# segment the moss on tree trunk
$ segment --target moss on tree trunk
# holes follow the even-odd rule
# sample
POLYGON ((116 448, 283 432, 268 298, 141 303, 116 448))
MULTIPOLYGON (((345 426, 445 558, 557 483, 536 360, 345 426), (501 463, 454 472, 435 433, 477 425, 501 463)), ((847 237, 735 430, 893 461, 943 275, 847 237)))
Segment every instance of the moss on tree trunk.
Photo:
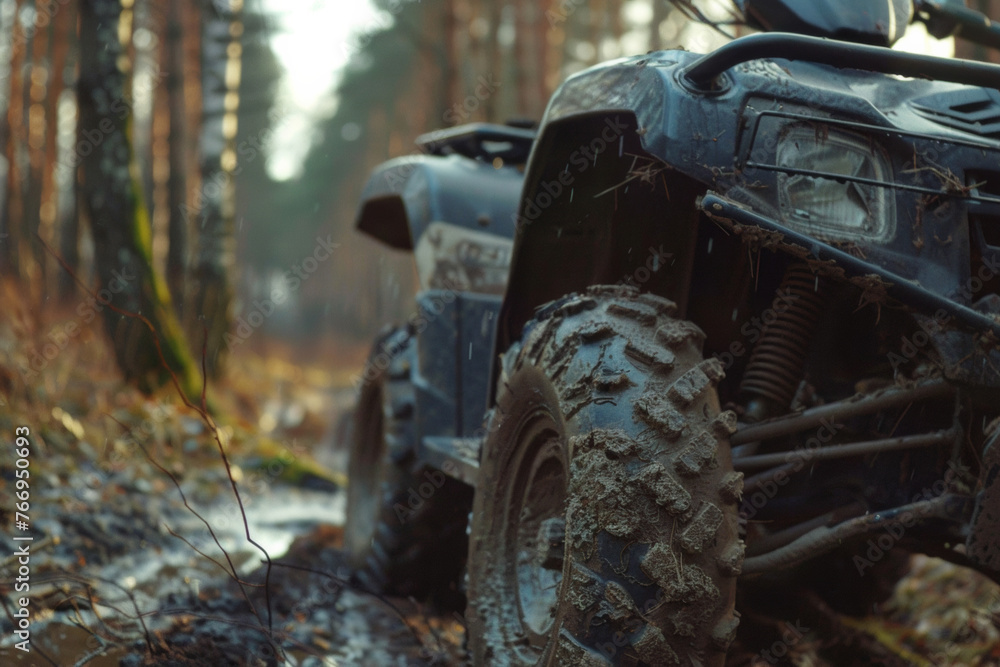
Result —
POLYGON ((201 386, 198 370, 187 348, 183 332, 175 316, 168 288, 153 266, 150 221, 138 181, 129 136, 131 108, 125 94, 125 78, 119 64, 123 51, 118 34, 121 5, 118 0, 82 0, 80 4, 80 77, 78 85, 79 117, 77 156, 81 162, 81 187, 83 203, 93 230, 99 299, 107 299, 115 308, 96 303, 114 347, 117 362, 126 379, 147 393, 167 383, 175 373, 187 398, 197 401, 201 386), (142 319, 126 315, 119 311, 142 315, 152 326, 154 333, 142 319))

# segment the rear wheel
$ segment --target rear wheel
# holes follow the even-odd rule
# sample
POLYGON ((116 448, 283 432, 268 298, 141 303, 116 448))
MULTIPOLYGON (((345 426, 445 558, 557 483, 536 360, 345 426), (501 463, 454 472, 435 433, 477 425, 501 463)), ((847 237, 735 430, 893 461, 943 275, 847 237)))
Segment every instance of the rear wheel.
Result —
POLYGON ((448 604, 461 604, 458 586, 467 551, 465 530, 472 493, 466 486, 433 469, 419 465, 415 458, 415 397, 410 372, 415 359, 412 337, 406 329, 397 329, 380 339, 367 365, 370 375, 363 383, 354 417, 349 468, 345 545, 356 571, 355 578, 368 591, 423 598, 431 595, 448 604))
POLYGON ((733 607, 744 548, 737 535, 737 504, 743 476, 733 472, 727 439, 735 426, 735 415, 720 412, 714 385, 723 375, 720 363, 701 359, 702 332, 693 325, 673 319, 673 303, 628 289, 603 287, 550 304, 527 327, 523 343, 506 353, 497 403, 490 420, 474 508, 469 561, 469 636, 475 664, 578 664, 721 665, 738 623, 733 607))

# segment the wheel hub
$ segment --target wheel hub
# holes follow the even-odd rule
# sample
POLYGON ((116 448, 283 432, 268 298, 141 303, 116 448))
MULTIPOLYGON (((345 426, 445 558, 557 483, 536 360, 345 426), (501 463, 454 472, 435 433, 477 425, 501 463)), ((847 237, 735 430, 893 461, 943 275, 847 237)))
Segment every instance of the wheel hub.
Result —
POLYGON ((515 520, 515 579, 521 624, 531 646, 542 648, 554 623, 559 599, 565 553, 565 525, 567 473, 560 442, 552 438, 533 451, 534 455, 522 469, 526 476, 519 504, 511 508, 511 515, 515 520))

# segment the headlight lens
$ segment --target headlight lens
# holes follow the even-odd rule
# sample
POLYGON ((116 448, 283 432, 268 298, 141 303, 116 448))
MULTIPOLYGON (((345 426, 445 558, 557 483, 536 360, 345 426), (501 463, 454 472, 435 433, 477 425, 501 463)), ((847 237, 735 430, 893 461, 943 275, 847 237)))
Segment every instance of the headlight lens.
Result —
POLYGON ((798 125, 785 130, 778 143, 776 159, 778 169, 809 170, 810 174, 780 173, 778 177, 779 205, 784 221, 806 232, 846 240, 889 241, 895 233, 894 201, 890 189, 855 179, 891 183, 891 170, 887 159, 881 149, 859 137, 837 130, 798 125))

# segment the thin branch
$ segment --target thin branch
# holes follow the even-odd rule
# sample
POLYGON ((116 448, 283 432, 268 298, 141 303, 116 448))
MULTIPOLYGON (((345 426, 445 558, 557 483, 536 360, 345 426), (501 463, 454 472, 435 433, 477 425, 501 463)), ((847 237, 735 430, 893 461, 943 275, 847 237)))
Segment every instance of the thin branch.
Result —
MULTIPOLYGON (((140 320, 151 332, 158 356, 163 367, 168 373, 175 390, 185 405, 199 414, 202 420, 211 431, 215 440, 241 514, 246 540, 262 553, 267 562, 265 578, 265 602, 267 607, 268 621, 266 630, 269 635, 273 633, 273 616, 270 591, 271 558, 266 549, 251 537, 249 523, 244 504, 234 477, 229 459, 224 450, 219 430, 206 408, 206 395, 207 379, 204 373, 201 397, 202 407, 194 405, 189 399, 182 387, 176 373, 166 361, 155 327, 144 315, 122 309, 102 299, 83 283, 73 270, 45 241, 36 231, 36 236, 47 252, 51 254, 83 290, 118 314, 140 320)), ((250 603, 253 614, 261 620, 254 606, 250 603)), ((249 597, 241 585, 245 597, 249 603, 249 597)), ((204 368, 205 356, 203 347, 202 363, 204 368)), ((195 513, 199 518, 208 525, 203 518, 195 513)), ((171 476, 176 485, 180 488, 176 480, 171 476)), ((209 528, 215 540, 214 531, 209 528)), ((237 571, 233 568, 234 577, 237 571)), ((186 507, 192 508, 185 502, 186 507)))

